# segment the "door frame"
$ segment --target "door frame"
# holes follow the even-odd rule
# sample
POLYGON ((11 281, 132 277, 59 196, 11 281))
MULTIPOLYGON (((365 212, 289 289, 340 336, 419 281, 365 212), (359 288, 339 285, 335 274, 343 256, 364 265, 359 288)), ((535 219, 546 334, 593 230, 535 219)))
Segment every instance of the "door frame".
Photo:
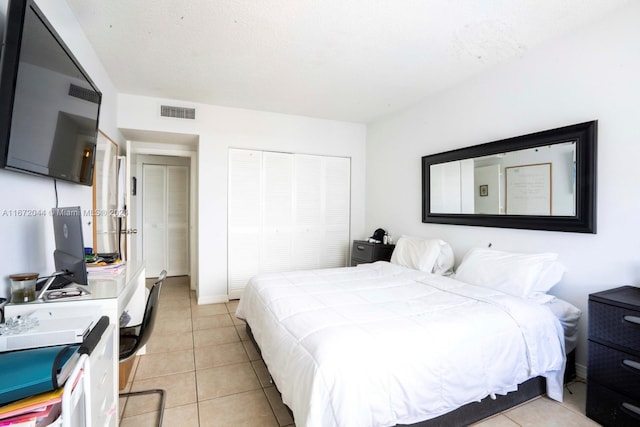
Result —
POLYGON ((138 164, 142 170, 141 158, 147 155, 153 156, 185 157, 190 158, 189 201, 189 268, 190 286, 191 290, 197 290, 198 278, 198 261, 197 257, 198 237, 198 172, 197 167, 198 158, 197 145, 156 143, 143 141, 127 141, 127 156, 136 155, 135 161, 130 167, 130 173, 126 179, 127 193, 132 199, 128 207, 135 220, 135 224, 131 223, 128 228, 136 228, 138 232, 132 235, 131 244, 136 245, 137 253, 141 255, 142 245, 142 219, 138 208, 142 202, 139 196, 131 196, 132 186, 132 177, 140 178, 138 171, 138 164))
MULTIPOLYGON (((138 249, 142 248, 142 256, 144 256, 144 231, 143 216, 144 208, 143 204, 144 196, 144 165, 167 166, 178 166, 187 167, 190 175, 191 171, 190 159, 188 157, 180 156, 152 155, 138 155, 136 158, 136 171, 138 191, 142 197, 137 197, 136 204, 138 225, 137 226, 139 238, 140 239, 138 249)), ((192 203, 189 199, 189 212, 187 220, 189 222, 187 230, 189 242, 191 238, 190 227, 192 203)), ((189 259, 189 265, 187 274, 191 275, 191 262, 189 259)), ((190 189, 191 183, 189 178, 189 197, 191 197, 191 191, 190 189)), ((157 272, 151 272, 151 274, 157 274, 157 272)), ((192 255, 190 250, 189 256, 192 255)))

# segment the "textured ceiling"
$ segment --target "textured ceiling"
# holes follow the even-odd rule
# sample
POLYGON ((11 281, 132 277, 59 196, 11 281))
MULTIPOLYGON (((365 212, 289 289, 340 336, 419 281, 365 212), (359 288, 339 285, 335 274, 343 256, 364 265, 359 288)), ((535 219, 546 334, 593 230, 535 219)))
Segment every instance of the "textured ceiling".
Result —
POLYGON ((366 122, 413 105, 428 95, 451 86, 489 67, 526 56, 529 51, 632 1, 626 0, 175 0, 67 0, 119 92, 211 104, 358 122, 366 122))

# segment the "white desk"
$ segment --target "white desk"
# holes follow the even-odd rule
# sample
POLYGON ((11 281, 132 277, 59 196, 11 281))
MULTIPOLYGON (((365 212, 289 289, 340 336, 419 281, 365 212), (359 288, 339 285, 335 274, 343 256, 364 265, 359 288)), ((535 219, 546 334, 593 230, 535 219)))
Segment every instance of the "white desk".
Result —
POLYGON ((142 263, 128 263, 118 275, 111 276, 90 274, 88 288, 91 293, 85 296, 64 301, 37 301, 20 304, 6 304, 5 309, 5 318, 28 314, 44 308, 86 307, 93 308, 102 315, 109 317, 111 327, 100 342, 105 345, 99 345, 91 356, 91 416, 93 420, 92 426, 118 426, 118 388, 119 320, 120 316, 125 309, 143 313, 145 303, 145 280, 144 267, 142 263))

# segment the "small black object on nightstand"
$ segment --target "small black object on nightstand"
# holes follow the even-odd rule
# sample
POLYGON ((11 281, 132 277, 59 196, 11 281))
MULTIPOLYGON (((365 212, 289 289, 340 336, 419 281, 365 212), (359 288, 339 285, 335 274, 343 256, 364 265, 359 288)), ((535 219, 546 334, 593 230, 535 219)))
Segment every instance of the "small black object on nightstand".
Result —
POLYGON ((351 262, 351 266, 355 266, 364 263, 371 263, 377 261, 390 261, 395 245, 393 244, 372 243, 364 240, 354 240, 352 249, 351 262))

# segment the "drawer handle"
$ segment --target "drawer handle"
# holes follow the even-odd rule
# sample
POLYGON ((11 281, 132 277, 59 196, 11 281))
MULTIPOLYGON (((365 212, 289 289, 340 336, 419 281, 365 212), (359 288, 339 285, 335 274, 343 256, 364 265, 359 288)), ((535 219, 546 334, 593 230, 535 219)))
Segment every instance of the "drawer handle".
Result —
POLYGON ((357 250, 362 251, 366 248, 365 247, 361 245, 357 245, 356 248, 357 250))
POLYGON ((636 325, 640 326, 640 317, 636 316, 626 315, 624 317, 623 315, 623 320, 629 323, 632 323, 636 325))
POLYGON ((624 402, 621 406, 622 411, 626 413, 632 417, 640 420, 640 407, 638 407, 632 404, 624 402))
POLYGON ((640 363, 630 360, 626 359, 622 361, 622 363, 624 366, 636 371, 640 371, 640 363))

